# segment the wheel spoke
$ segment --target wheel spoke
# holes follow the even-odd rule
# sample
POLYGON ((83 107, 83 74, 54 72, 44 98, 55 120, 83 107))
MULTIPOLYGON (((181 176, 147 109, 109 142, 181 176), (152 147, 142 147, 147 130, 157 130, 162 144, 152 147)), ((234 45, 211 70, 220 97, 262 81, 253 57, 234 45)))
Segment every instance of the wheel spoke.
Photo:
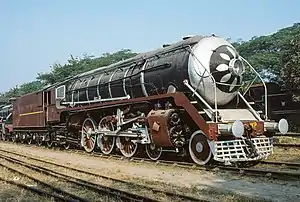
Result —
POLYGON ((51 148, 53 145, 54 134, 55 135, 54 133, 50 133, 48 134, 47 135, 47 141, 46 142, 48 147, 51 148))
POLYGON ((32 134, 28 133, 27 140, 27 144, 29 144, 29 146, 32 142, 32 134))
POLYGON ((193 133, 190 139, 189 146, 189 152, 191 157, 194 162, 198 164, 203 165, 207 164, 212 158, 213 155, 212 154, 209 144, 208 140, 204 134, 203 135, 202 131, 197 131, 193 133))
POLYGON ((111 153, 113 151, 115 144, 115 137, 106 135, 108 131, 114 131, 114 126, 112 122, 105 117, 101 119, 98 125, 101 132, 101 135, 98 136, 97 143, 98 146, 102 152, 103 153, 107 155, 111 153))
POLYGON ((138 144, 133 142, 132 143, 132 139, 127 137, 118 137, 117 140, 119 147, 120 151, 122 154, 124 156, 129 158, 133 156, 137 153, 138 148, 138 144))
POLYGON ((36 135, 37 144, 38 146, 42 146, 43 141, 41 136, 40 135, 36 135))
POLYGON ((64 146, 65 149, 68 150, 70 146, 70 144, 69 143, 65 143, 64 146))
POLYGON ((95 142, 93 137, 91 137, 91 138, 87 140, 89 144, 89 147, 90 149, 94 147, 95 146, 95 142))
POLYGON ((157 160, 161 157, 162 153, 162 147, 158 147, 153 143, 151 144, 147 144, 146 147, 146 152, 148 156, 151 160, 157 160))
POLYGON ((81 143, 85 150, 86 151, 88 152, 92 152, 95 148, 95 134, 92 133, 95 132, 96 129, 95 122, 94 120, 90 118, 86 118, 84 122, 83 123, 81 133, 81 143))

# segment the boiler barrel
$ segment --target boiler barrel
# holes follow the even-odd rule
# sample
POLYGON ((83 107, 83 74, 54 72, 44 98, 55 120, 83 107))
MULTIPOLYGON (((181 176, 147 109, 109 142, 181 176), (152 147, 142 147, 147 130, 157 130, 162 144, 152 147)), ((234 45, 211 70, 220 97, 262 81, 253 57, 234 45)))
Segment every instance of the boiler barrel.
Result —
POLYGON ((68 92, 67 101, 72 101, 73 96, 73 102, 93 100, 100 97, 102 99, 123 97, 128 95, 132 98, 162 94, 167 92, 169 86, 172 85, 180 91, 184 91, 185 87, 182 81, 188 77, 188 64, 189 52, 185 47, 176 51, 172 51, 168 53, 141 61, 137 64, 126 67, 120 68, 109 69, 104 72, 79 78, 73 81, 68 87, 68 92))

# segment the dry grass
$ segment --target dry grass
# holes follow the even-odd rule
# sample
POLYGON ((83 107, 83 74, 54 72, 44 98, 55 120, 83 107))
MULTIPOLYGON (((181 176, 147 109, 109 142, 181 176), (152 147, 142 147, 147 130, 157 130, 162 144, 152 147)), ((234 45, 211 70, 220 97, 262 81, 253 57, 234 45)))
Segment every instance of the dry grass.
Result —
MULTIPOLYGON (((46 175, 32 170, 16 164, 13 164, 4 160, 2 163, 8 166, 26 174, 49 184, 53 186, 61 189, 65 191, 81 197, 91 201, 120 201, 116 199, 116 198, 99 193, 90 190, 67 182, 58 178, 46 175)), ((6 189, 1 189, 1 198, 5 201, 54 201, 51 199, 45 200, 45 198, 40 196, 36 194, 32 194, 31 192, 22 190, 22 189, 18 190, 10 191, 13 190, 13 185, 8 185, 6 189)), ((1 176, 11 180, 13 179, 17 180, 17 182, 21 183, 41 189, 48 191, 52 191, 49 188, 42 186, 22 175, 17 174, 12 171, 8 171, 7 169, 2 169, 1 176)))
POLYGON ((298 148, 290 148, 274 147, 274 151, 267 160, 274 161, 280 161, 289 162, 300 163, 300 149, 298 148))
MULTIPOLYGON (((286 147, 277 147, 275 146, 272 154, 266 160, 268 161, 283 162, 300 163, 300 148, 286 147)), ((271 169, 281 171, 296 172, 300 172, 300 168, 296 166, 297 167, 291 166, 282 165, 262 164, 258 164, 258 165, 254 167, 258 168, 271 169)), ((283 141, 284 143, 291 143, 289 142, 284 142, 285 141, 287 141, 287 139, 283 138, 283 141)))
MULTIPOLYGON (((123 175, 122 179, 137 184, 149 186, 154 188, 158 190, 165 190, 174 193, 187 195, 208 200, 217 201, 224 201, 228 202, 235 201, 267 201, 256 198, 250 198, 233 192, 227 191, 226 192, 215 188, 206 188, 194 186, 183 187, 181 186, 175 186, 174 184, 161 182, 162 181, 149 180, 133 177, 123 175)), ((119 183, 90 175, 51 165, 32 160, 29 160, 18 156, 18 159, 38 165, 45 168, 52 169, 58 172, 62 173, 92 182, 119 189, 132 192, 141 195, 149 197, 161 201, 179 201, 179 199, 175 197, 171 198, 166 196, 165 194, 152 192, 147 189, 142 188, 138 186, 131 186, 127 184, 119 183)), ((69 192, 74 193, 77 195, 90 200, 95 201, 101 197, 92 191, 85 189, 79 189, 64 181, 48 176, 38 174, 31 170, 26 168, 22 168, 26 173, 37 176, 40 180, 49 182, 53 185, 59 187, 63 187, 63 189, 69 192)), ((166 166, 162 166, 162 168, 168 170, 172 168, 166 166)), ((97 173, 97 170, 90 169, 90 173, 91 172, 97 173)), ((21 168, 21 166, 15 165, 15 167, 19 167, 19 171, 21 168)), ((113 201, 107 198, 105 200, 113 201)))
MULTIPOLYGON (((142 188, 139 186, 130 185, 109 180, 99 177, 63 168, 32 160, 28 160, 23 158, 18 158, 26 161, 27 162, 35 164, 48 169, 54 170, 57 172, 88 181, 93 183, 100 184, 105 186, 114 188, 119 189, 130 192, 140 195, 149 197, 157 200, 164 201, 177 200, 179 199, 167 197, 165 194, 157 193, 153 192, 148 189, 142 188)), ((77 190, 69 184, 63 181, 56 179, 56 180, 49 176, 48 177, 42 176, 37 176, 41 179, 49 181, 53 184, 58 187, 62 187, 69 192, 75 193, 81 197, 90 199, 94 202, 99 197, 89 190, 85 189, 81 189, 77 190)), ((157 183, 150 181, 140 181, 139 179, 135 179, 131 178, 130 180, 127 178, 129 182, 137 183, 148 186, 151 184, 155 185, 151 187, 157 187, 161 190, 165 190, 167 186, 167 189, 171 188, 172 192, 176 191, 178 193, 182 194, 186 193, 186 189, 181 189, 181 191, 177 191, 171 185, 161 184, 159 187, 157 183)), ((29 170, 25 172, 33 172, 29 170)), ((98 172, 96 170, 90 172, 98 172)), ((200 196, 197 194, 193 196, 200 196)))
POLYGON ((283 143, 296 144, 300 144, 300 137, 292 137, 284 136, 280 136, 275 138, 274 139, 274 143, 283 143))
MULTIPOLYGON (((268 181, 263 182, 259 179, 254 179, 258 181, 252 182, 253 178, 249 178, 237 176, 235 179, 231 174, 221 173, 214 173, 198 170, 194 170, 162 165, 157 166, 153 163, 142 162, 142 163, 109 159, 72 153, 75 151, 59 151, 36 149, 27 149, 22 146, 15 146, 7 145, 6 149, 36 157, 42 159, 70 166, 75 166, 80 169, 109 176, 116 178, 141 184, 154 187, 161 190, 168 190, 175 193, 182 193, 201 198, 208 199, 214 201, 266 201, 256 196, 270 198, 275 197, 280 189, 268 181)), ((162 194, 156 194, 148 190, 113 182, 81 173, 58 167, 23 158, 18 158, 50 169, 54 169, 60 172, 93 182, 130 191, 163 201, 178 201, 178 198, 169 198, 162 194)), ((275 154, 271 155, 270 159, 275 155, 282 154, 282 158, 290 155, 275 148, 275 154)), ((66 190, 69 185, 65 182, 55 182, 66 190)), ((90 190, 82 190, 82 192, 75 193, 82 196, 90 190)), ((297 193, 289 191, 293 198, 293 193, 297 193)), ((297 157, 296 153, 293 157, 297 157)))
MULTIPOLYGON (((49 202, 56 201, 52 198, 47 198, 27 190, 20 188, 15 185, 10 184, 3 181, 0 181, 0 201, 13 202, 37 201, 42 201, 49 202)), ((0 170, 0 176, 5 179, 7 180, 11 180, 15 181, 19 183, 24 183, 29 186, 36 186, 36 183, 33 182, 27 179, 13 173, 1 167, 0 170)))
MULTIPOLYGON (((275 146, 273 152, 267 160, 274 161, 280 161, 289 162, 300 163, 300 148, 294 147, 279 147, 275 146)), ((274 139, 274 143, 289 144, 300 144, 300 138, 298 137, 277 137, 274 139)))
POLYGON ((261 202, 268 201, 257 197, 248 197, 241 194, 235 193, 230 191, 226 191, 212 187, 210 188, 198 186, 191 186, 185 187, 175 186, 174 184, 155 181, 151 181, 139 178, 131 178, 133 177, 126 179, 129 181, 157 188, 157 189, 164 190, 167 188, 174 193, 183 193, 187 195, 193 196, 197 198, 200 198, 212 201, 222 201, 226 202, 241 201, 246 202, 259 201, 257 202, 263 201, 261 202))

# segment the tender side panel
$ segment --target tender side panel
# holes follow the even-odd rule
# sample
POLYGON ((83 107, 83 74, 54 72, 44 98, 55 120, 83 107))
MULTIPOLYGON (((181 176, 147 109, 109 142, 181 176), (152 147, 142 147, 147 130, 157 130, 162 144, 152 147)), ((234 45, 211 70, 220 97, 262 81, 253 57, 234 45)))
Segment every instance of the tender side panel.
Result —
POLYGON ((35 93, 29 94, 19 98, 14 102, 13 109, 13 124, 15 128, 22 127, 44 127, 45 125, 45 114, 43 108, 43 92, 39 92, 35 93))
POLYGON ((50 90, 50 98, 47 99, 49 99, 48 106, 48 116, 47 121, 52 122, 59 122, 60 120, 60 113, 58 109, 56 107, 55 101, 56 103, 55 96, 55 88, 54 88, 50 90))

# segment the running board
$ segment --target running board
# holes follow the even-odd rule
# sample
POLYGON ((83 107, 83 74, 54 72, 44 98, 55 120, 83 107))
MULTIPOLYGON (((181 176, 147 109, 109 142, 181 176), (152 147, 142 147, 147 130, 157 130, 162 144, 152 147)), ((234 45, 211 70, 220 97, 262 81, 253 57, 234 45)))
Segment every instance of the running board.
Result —
POLYGON ((220 113, 221 117, 221 121, 226 123, 227 122, 233 122, 237 120, 244 121, 257 121, 257 119, 255 115, 248 109, 219 109, 218 112, 220 113))

